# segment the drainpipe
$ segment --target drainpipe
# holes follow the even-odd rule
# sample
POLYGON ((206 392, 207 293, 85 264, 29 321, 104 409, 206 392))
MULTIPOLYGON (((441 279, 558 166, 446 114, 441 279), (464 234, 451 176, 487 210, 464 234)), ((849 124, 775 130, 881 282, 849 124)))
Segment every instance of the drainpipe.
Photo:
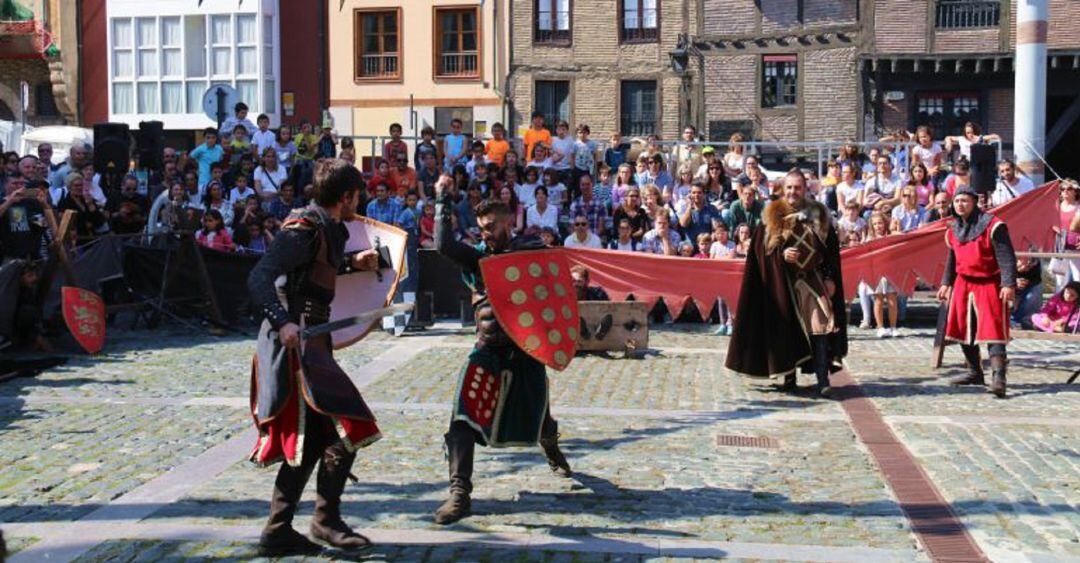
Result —
POLYGON ((1046 88, 1048 9, 1048 0, 1018 0, 1017 6, 1014 103, 1014 149, 1017 165, 1037 186, 1043 182, 1045 170, 1042 161, 1045 143, 1046 88))

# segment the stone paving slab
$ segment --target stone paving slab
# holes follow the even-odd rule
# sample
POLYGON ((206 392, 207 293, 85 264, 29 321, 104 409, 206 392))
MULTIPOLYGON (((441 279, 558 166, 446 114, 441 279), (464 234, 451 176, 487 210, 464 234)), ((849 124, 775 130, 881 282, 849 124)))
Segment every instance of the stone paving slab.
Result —
POLYGON ((115 498, 223 441, 250 424, 250 418, 243 410, 199 407, 133 406, 38 405, 27 409, 11 402, 0 404, 0 488, 0 522, 27 522, 77 519, 115 498))
POLYGON ((1080 471, 1080 427, 1057 428, 1042 425, 946 426, 919 424, 895 424, 899 434, 971 532, 987 550, 1033 551, 1080 559, 1080 486, 1077 481, 1080 471))
MULTIPOLYGON (((115 342, 111 341, 105 353, 95 357, 75 356, 66 364, 32 378, 19 378, 0 384, 0 396, 12 397, 30 393, 41 395, 76 395, 90 397, 189 397, 248 396, 251 364, 255 344, 253 338, 217 338, 201 336, 189 339, 173 335, 157 336, 150 334, 138 339, 124 333, 115 342)), ((367 363, 385 347, 378 344, 361 343, 335 353, 345 370, 355 369, 367 363)))
MULTIPOLYGON (((727 421, 644 421, 598 418, 561 419, 564 447, 577 473, 575 480, 558 479, 550 473, 538 449, 478 449, 473 509, 477 515, 449 529, 487 533, 540 533, 575 536, 589 534, 770 543, 876 547, 916 551, 915 543, 903 517, 867 456, 855 443, 851 429, 837 422, 769 425, 727 421), (714 444, 719 433, 771 437, 780 441, 779 449, 719 448, 714 444)), ((441 441, 447 418, 446 413, 381 413, 385 439, 360 453, 353 470, 362 483, 347 486, 343 511, 352 525, 366 528, 437 530, 429 515, 444 500, 446 480, 441 441)), ((239 463, 213 481, 150 517, 150 521, 205 524, 258 525, 264 520, 274 472, 239 463)), ((300 513, 311 514, 310 489, 300 513)), ((306 515, 297 522, 306 525, 306 515)))
MULTIPOLYGON (((607 359, 595 356, 577 357, 564 372, 548 371, 552 404, 557 407, 579 407, 663 410, 726 410, 735 411, 763 409, 841 414, 835 403, 815 399, 810 395, 794 396, 776 392, 767 380, 753 381, 730 373, 723 368, 723 355, 708 353, 665 353, 640 360, 607 359)), ((407 363, 378 379, 364 391, 365 399, 373 402, 396 403, 452 403, 458 372, 467 360, 468 348, 441 346, 424 350, 407 363)))

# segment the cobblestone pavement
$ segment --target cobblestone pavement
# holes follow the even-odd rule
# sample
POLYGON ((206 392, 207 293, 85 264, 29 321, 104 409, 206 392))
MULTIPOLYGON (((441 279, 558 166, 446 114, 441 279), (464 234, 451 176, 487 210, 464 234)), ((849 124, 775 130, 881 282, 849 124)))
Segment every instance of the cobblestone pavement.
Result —
MULTIPOLYGON (((360 453, 354 471, 361 483, 346 488, 343 510, 347 520, 380 543, 363 560, 440 561, 656 561, 722 558, 732 560, 919 561, 928 559, 880 472, 837 403, 775 392, 769 385, 736 377, 722 368, 726 339, 698 330, 659 328, 649 336, 654 350, 639 361, 582 356, 563 373, 551 373, 553 414, 559 419, 563 446, 577 474, 571 479, 556 478, 537 449, 477 449, 473 517, 449 528, 432 525, 430 514, 445 497, 446 470, 441 447, 457 372, 467 355, 471 336, 457 330, 396 339, 379 333, 339 354, 340 362, 361 383, 386 438, 360 453), (767 439, 757 447, 720 446, 718 439, 735 436, 767 439)), ((242 461, 253 441, 246 405, 252 338, 216 338, 163 331, 115 334, 103 357, 78 358, 46 374, 0 383, 0 525, 17 560, 90 561, 250 560, 257 557, 252 545, 264 518, 274 472, 242 461)), ((1080 361, 1076 351, 1056 343, 1025 341, 1011 345, 1010 399, 996 400, 982 390, 950 388, 943 378, 960 372, 959 350, 949 349, 942 371, 928 368, 932 341, 927 331, 911 331, 904 338, 880 340, 854 330, 849 369, 992 561, 1080 561, 1080 418, 1080 387, 1062 383, 1080 361)), ((310 486, 296 523, 306 530, 313 494, 310 486)), ((328 552, 318 559, 348 559, 347 554, 328 552)))

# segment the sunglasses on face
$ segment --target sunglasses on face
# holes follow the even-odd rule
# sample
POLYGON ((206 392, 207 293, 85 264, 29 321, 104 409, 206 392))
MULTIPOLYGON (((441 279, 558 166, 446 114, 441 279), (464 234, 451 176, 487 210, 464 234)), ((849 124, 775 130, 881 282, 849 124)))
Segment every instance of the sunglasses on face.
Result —
POLYGON ((574 226, 577 227, 586 227, 588 226, 587 223, 574 223, 574 226))

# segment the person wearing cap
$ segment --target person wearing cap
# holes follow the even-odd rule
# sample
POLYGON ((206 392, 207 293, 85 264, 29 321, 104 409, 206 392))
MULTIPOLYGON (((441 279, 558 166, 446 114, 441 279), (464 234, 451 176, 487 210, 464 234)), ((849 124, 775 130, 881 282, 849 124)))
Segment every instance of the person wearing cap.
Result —
POLYGON ((695 176, 706 176, 708 171, 709 165, 717 162, 718 157, 715 148, 711 146, 704 146, 701 151, 701 155, 704 162, 698 167, 695 176))
POLYGON ((945 234, 948 252, 945 270, 937 296, 939 300, 949 304, 945 335, 948 340, 959 342, 969 368, 969 374, 950 380, 953 385, 985 385, 979 348, 980 344, 987 344, 992 374, 989 391, 999 398, 1004 398, 1006 393, 1006 345, 1009 339, 1008 312, 1016 298, 1017 261, 1006 223, 979 208, 977 194, 971 186, 965 184, 957 187, 952 199, 956 217, 945 234))

